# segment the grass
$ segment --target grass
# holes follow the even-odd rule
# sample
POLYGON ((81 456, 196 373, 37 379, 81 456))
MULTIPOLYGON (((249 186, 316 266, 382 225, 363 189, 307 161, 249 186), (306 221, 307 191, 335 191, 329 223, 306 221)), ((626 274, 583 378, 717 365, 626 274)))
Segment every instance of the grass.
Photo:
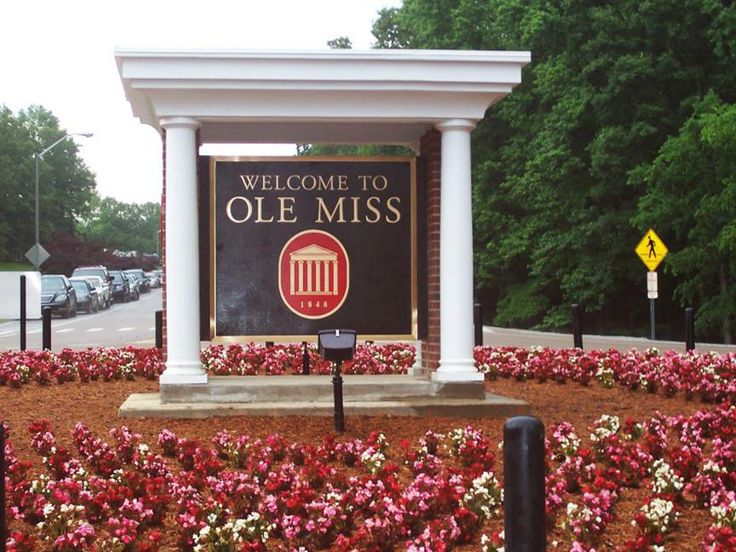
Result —
POLYGON ((27 263, 23 263, 4 261, 0 261, 0 271, 33 271, 34 269, 33 265, 27 263))

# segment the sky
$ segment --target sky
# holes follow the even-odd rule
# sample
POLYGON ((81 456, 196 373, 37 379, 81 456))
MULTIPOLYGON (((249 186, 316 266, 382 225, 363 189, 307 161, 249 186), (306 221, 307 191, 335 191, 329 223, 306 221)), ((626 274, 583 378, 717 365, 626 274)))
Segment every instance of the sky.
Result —
MULTIPOLYGON (((127 0, 120 2, 96 0, 6 0, 2 9, 3 29, 0 35, 0 104, 16 112, 36 103, 53 112, 66 132, 93 133, 92 138, 74 137, 81 156, 96 176, 98 194, 126 202, 159 202, 161 190, 161 143, 159 133, 135 120, 125 97, 114 57, 114 48, 234 48, 272 50, 302 50, 327 49, 326 41, 341 36, 349 36, 355 49, 368 49, 372 43, 371 26, 381 8, 399 6, 402 0, 205 0, 198 2, 187 0, 127 0)), ((294 146, 230 146, 205 153, 282 155, 294 153, 294 146)))

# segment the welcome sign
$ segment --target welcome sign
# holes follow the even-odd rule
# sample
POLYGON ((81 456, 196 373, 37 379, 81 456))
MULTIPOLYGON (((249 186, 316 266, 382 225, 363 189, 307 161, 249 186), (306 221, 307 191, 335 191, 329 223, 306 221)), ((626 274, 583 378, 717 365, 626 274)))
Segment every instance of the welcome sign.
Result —
POLYGON ((416 215, 416 175, 414 158, 218 158, 210 161, 211 287, 210 337, 214 340, 300 340, 313 338, 320 328, 354 328, 365 339, 417 339, 416 215))

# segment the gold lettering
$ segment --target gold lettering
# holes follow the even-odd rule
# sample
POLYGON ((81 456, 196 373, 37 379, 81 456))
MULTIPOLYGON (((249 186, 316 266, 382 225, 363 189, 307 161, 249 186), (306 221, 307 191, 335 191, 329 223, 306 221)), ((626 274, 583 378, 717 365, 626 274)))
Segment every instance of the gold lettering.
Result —
POLYGON ((369 223, 375 223, 379 221, 381 217, 381 212, 372 204, 376 202, 380 203, 380 197, 373 196, 368 198, 366 202, 366 206, 369 210, 375 214, 375 219, 371 219, 367 214, 364 220, 369 223))
POLYGON ((350 223, 361 223, 359 215, 360 206, 359 208, 360 197, 355 196, 351 197, 353 207, 353 216, 350 223))
POLYGON ((358 178, 361 182, 363 191, 367 191, 367 182, 370 177, 368 176, 363 175, 359 175, 358 178))
POLYGON ((392 220, 388 214, 386 217, 386 222, 392 224, 399 222, 401 219, 401 214, 398 208, 393 206, 392 203, 394 200, 397 205, 400 204, 400 198, 396 196, 393 196, 388 199, 386 203, 387 209, 395 214, 395 218, 392 220))
POLYGON ((331 175, 327 181, 325 181, 322 175, 319 175, 318 178, 318 190, 333 190, 333 181, 334 175, 331 175))
POLYGON ((282 223, 293 223, 297 222, 297 218, 293 214, 293 210, 295 199, 294 197, 278 197, 280 207, 279 211, 280 215, 277 222, 282 223), (287 213, 294 217, 290 219, 285 218, 287 213), (287 206, 286 204, 287 200, 290 204, 287 206))
POLYGON ((269 219, 263 219, 263 197, 256 197, 256 218, 255 223, 268 223, 273 222, 274 219, 272 215, 269 219))
POLYGON ((270 191, 272 190, 271 183, 271 175, 262 175, 262 182, 261 189, 264 191, 270 191))
POLYGON ((290 175, 287 179, 287 187, 292 191, 298 191, 299 189, 299 185, 292 186, 291 182, 293 178, 299 179, 298 175, 290 175))
POLYGON ((275 185, 274 189, 277 191, 282 191, 285 189, 281 183, 280 182, 280 175, 274 175, 275 181, 275 185))
POLYGON ((301 179, 301 186, 304 190, 309 191, 313 191, 317 185, 316 178, 312 175, 304 175, 301 179), (308 178, 311 184, 307 184, 308 178))
POLYGON ((332 223, 336 213, 339 211, 339 216, 336 222, 345 222, 343 205, 345 197, 340 197, 336 203, 334 208, 331 213, 329 211, 322 197, 317 197, 318 214, 315 223, 323 223, 322 214, 324 212, 328 222, 332 223))
POLYGON ((241 173, 240 177, 243 184, 246 190, 253 190, 257 184, 259 180, 260 176, 258 175, 242 175, 241 173))
POLYGON ((246 198, 242 196, 235 196, 227 202, 226 209, 226 214, 229 220, 235 223, 239 224, 248 221, 252 214, 252 206, 250 201, 246 198), (242 218, 236 219, 232 212, 233 206, 236 200, 243 201, 246 207, 246 215, 242 218))
POLYGON ((337 189, 340 191, 347 191, 348 189, 347 179, 347 175, 338 175, 338 185, 337 189))

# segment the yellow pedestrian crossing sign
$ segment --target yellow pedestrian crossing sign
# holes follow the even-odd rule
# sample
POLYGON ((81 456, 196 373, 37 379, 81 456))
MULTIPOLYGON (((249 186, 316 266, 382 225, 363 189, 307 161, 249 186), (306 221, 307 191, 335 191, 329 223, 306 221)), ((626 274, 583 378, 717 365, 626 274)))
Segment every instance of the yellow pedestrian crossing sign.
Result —
POLYGON ((642 261, 647 267, 649 271, 655 271, 657 267, 668 253, 668 249, 659 236, 650 228, 635 248, 635 251, 642 261))

